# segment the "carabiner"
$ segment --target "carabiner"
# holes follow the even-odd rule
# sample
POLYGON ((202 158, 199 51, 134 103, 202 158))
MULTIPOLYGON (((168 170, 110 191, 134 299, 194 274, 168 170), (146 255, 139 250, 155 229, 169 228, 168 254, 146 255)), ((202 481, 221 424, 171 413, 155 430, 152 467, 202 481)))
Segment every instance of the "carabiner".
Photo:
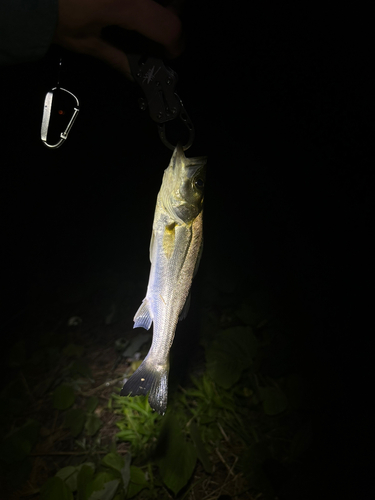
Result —
MULTIPOLYGON (((74 94, 67 90, 59 86, 54 88, 47 93, 45 98, 41 129, 41 139, 46 147, 53 149, 60 147, 66 139, 71 129, 78 114, 79 110, 79 102, 77 98, 74 94), (55 144, 49 144, 47 141, 48 130, 49 128, 54 94, 53 93, 57 90, 65 92, 74 98, 76 104, 73 109, 73 113, 67 126, 64 131, 60 133, 60 140, 55 144)), ((65 112, 63 110, 59 110, 59 113, 63 114, 65 112)))

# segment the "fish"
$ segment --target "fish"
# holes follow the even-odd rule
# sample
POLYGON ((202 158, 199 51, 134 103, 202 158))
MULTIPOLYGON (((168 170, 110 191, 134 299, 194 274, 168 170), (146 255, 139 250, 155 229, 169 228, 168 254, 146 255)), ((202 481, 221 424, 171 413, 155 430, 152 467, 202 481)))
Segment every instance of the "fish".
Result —
POLYGON ((206 173, 207 157, 186 158, 181 144, 177 144, 173 152, 169 165, 164 173, 160 190, 157 197, 149 251, 151 266, 146 295, 134 317, 134 328, 142 327, 148 330, 153 323, 153 335, 150 350, 139 367, 125 383, 120 393, 121 396, 148 395, 148 401, 152 409, 162 415, 166 413, 168 396, 169 355, 178 322, 186 317, 190 303, 190 290, 193 278, 197 272, 203 248, 203 204, 206 173))

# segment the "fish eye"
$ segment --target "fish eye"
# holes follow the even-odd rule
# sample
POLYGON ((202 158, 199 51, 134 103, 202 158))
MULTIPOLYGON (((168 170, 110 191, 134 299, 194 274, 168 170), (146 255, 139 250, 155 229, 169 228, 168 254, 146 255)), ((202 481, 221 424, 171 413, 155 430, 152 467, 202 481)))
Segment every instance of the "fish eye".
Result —
POLYGON ((204 181, 200 178, 199 178, 195 180, 195 183, 194 183, 197 188, 202 189, 204 186, 204 181))

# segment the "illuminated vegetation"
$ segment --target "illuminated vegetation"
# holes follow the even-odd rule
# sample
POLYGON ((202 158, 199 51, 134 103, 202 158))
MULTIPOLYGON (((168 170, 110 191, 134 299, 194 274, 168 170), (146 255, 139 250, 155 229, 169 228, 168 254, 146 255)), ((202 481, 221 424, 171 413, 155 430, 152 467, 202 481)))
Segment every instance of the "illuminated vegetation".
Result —
POLYGON ((239 301, 234 297, 206 304, 201 313, 201 346, 203 363, 198 362, 189 382, 172 389, 167 414, 163 418, 151 410, 144 397, 119 397, 124 375, 128 376, 137 368, 139 361, 123 357, 125 338, 113 339, 107 347, 92 343, 83 327, 74 328, 67 338, 55 334, 45 335, 39 348, 27 359, 24 341, 15 344, 8 362, 15 373, 14 380, 1 392, 3 439, 0 450, 2 478, 11 498, 19 498, 21 494, 45 500, 73 499, 82 500, 120 500, 130 498, 218 499, 223 494, 240 499, 251 498, 273 499, 285 488, 309 448, 311 437, 310 406, 307 388, 302 378, 296 374, 290 361, 290 342, 275 322, 255 306, 252 297, 239 301))

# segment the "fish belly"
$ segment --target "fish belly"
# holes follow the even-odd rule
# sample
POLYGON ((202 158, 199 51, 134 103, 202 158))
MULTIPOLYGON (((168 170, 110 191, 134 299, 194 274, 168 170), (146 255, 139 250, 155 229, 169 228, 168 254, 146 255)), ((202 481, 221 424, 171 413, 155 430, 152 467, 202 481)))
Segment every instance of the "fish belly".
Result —
POLYGON ((168 390, 169 353, 174 337, 179 317, 188 296, 202 240, 202 218, 201 213, 190 227, 176 227, 176 231, 173 251, 169 255, 165 250, 165 240, 163 231, 156 227, 151 258, 152 262, 148 287, 146 297, 136 314, 134 327, 142 326, 148 330, 153 322, 154 327, 152 344, 148 354, 140 366, 125 384, 120 395, 148 395, 149 405, 160 414, 164 414, 167 408, 168 390))

